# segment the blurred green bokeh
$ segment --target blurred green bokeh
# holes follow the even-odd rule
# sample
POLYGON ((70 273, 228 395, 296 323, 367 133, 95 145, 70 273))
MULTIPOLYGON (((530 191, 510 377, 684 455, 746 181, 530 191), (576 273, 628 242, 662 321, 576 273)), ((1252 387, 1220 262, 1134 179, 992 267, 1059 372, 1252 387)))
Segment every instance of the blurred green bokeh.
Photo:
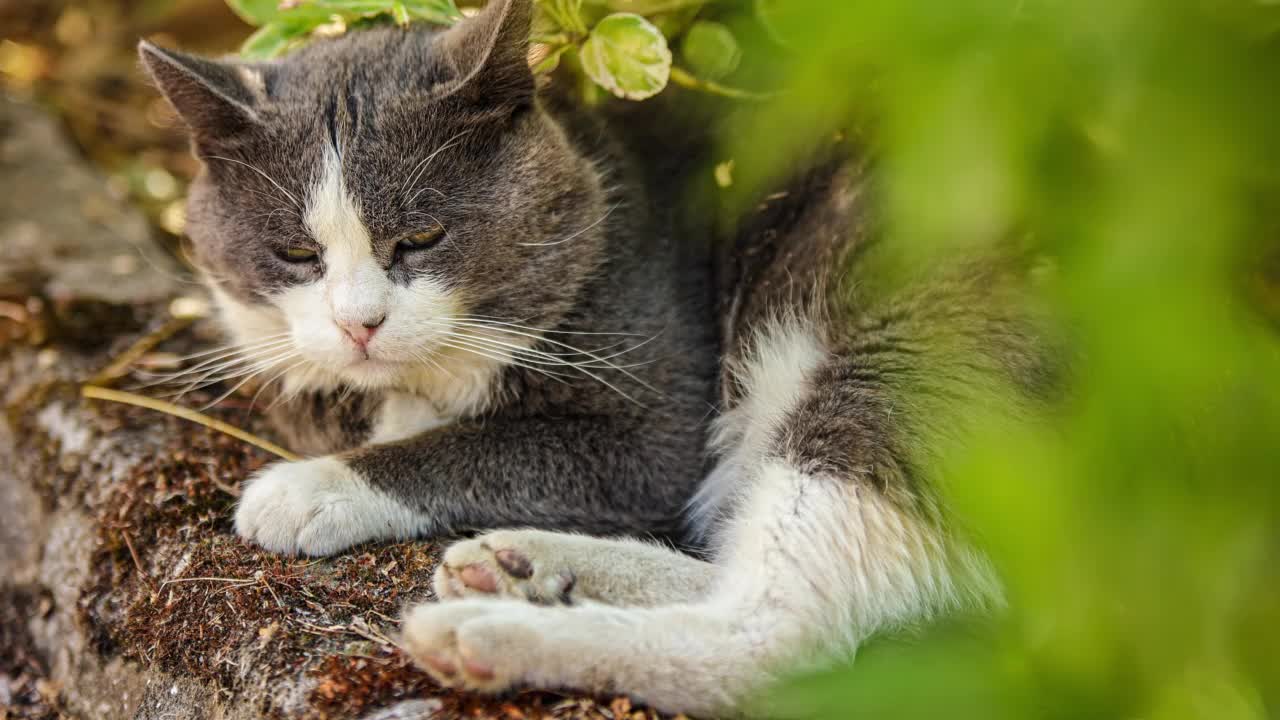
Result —
POLYGON ((935 471, 958 514, 991 552, 1007 584, 1010 609, 991 626, 930 629, 908 640, 886 639, 863 650, 854 665, 797 681, 774 694, 777 711, 817 717, 1010 717, 1259 718, 1280 714, 1280 349, 1276 338, 1280 193, 1280 6, 1268 2, 1167 0, 952 0, 926 3, 795 0, 771 4, 778 36, 795 49, 786 69, 792 94, 730 144, 781 163, 809 136, 795 129, 866 123, 878 162, 885 232, 906 256, 924 264, 1015 235, 1054 260, 1041 286, 1044 297, 1068 329, 1075 360, 1065 407, 1042 424, 1013 424, 956 413, 973 434, 935 471))

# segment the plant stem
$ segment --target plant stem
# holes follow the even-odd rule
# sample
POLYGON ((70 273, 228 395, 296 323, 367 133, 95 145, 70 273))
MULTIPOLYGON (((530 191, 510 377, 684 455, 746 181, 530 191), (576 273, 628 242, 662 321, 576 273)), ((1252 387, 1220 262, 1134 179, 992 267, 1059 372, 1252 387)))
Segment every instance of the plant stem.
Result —
POLYGON ((711 81, 700 79, 680 67, 672 66, 670 73, 670 80, 676 84, 686 88, 738 100, 758 102, 765 101, 775 96, 771 93, 760 93, 727 86, 711 81))

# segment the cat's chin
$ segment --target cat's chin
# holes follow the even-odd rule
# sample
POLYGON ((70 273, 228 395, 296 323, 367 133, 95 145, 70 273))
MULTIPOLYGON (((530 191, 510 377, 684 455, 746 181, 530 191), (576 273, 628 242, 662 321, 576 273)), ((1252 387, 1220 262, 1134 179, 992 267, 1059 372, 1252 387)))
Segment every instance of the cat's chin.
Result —
POLYGON ((348 365, 338 374, 346 380, 354 384, 368 388, 387 388, 396 386, 402 378, 405 368, 404 364, 375 358, 366 358, 354 362, 348 365))

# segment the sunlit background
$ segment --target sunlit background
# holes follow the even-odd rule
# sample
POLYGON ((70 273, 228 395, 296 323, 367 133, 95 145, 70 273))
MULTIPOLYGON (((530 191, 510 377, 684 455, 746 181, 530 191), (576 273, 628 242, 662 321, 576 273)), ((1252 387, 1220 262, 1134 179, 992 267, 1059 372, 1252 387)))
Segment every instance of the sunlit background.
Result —
MULTIPOLYGON (((534 59, 550 81, 575 86, 589 102, 638 102, 610 96, 677 92, 748 106, 724 134, 708 167, 726 208, 736 207, 782 163, 828 132, 855 129, 877 160, 883 229, 910 268, 1012 239, 1044 253, 1038 291, 1064 330, 1073 364, 1062 405, 1042 421, 1009 425, 959 408, 955 420, 971 432, 933 468, 962 522, 980 537, 1008 583, 1009 612, 988 622, 954 624, 872 644, 852 666, 802 678, 769 694, 772 712, 816 717, 1023 718, 1261 718, 1280 715, 1280 205, 1280 6, 1268 0, 952 0, 914 3, 867 0, 587 0, 546 0, 534 59), (636 87, 618 67, 613 88, 599 78, 587 42, 611 12, 638 11, 667 37, 667 76, 657 88, 636 87)), ((114 196, 144 208, 167 248, 180 247, 183 188, 197 168, 168 108, 142 81, 132 48, 139 37, 203 52, 234 52, 276 5, 239 1, 236 14, 221 0, 0 0, 0 80, 5 91, 56 111, 84 154, 108 173, 114 196)), ((331 33, 366 18, 326 15, 254 50, 266 54, 282 50, 323 23, 331 33)))

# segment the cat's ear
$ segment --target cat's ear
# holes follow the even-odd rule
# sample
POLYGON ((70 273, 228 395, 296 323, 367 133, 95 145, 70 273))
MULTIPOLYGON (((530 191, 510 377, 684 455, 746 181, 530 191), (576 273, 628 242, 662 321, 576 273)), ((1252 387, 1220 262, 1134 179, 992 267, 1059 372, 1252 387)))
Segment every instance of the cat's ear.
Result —
POLYGON ((139 43, 138 50, 144 67, 198 140, 216 140, 230 137, 247 129, 258 121, 257 108, 263 100, 262 72, 245 66, 211 60, 159 47, 144 40, 139 43))
POLYGON ((535 86, 533 75, 528 64, 529 41, 532 18, 532 0, 490 0, 480 13, 460 22, 442 35, 443 49, 459 76, 445 90, 445 95, 456 96, 476 102, 497 105, 523 105, 533 98, 535 86))

